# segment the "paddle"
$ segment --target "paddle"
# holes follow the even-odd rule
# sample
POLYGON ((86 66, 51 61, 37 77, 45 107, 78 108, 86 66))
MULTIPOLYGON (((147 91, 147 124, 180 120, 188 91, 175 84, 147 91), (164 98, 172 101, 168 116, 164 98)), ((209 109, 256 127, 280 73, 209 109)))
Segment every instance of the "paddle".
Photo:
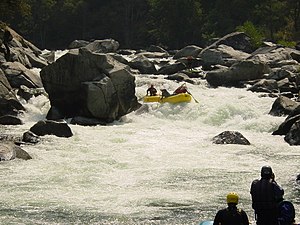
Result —
POLYGON ((191 95, 191 96, 197 104, 198 103, 199 103, 190 92, 187 91, 187 93, 191 95))
POLYGON ((140 98, 137 100, 140 101, 146 96, 144 96, 140 98))

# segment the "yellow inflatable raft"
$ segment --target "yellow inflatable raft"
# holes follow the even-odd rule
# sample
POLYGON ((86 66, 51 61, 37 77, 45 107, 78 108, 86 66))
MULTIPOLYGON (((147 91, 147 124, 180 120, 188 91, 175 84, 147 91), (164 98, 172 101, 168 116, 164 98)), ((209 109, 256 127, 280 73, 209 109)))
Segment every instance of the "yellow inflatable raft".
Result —
POLYGON ((162 98, 163 97, 159 95, 157 96, 146 96, 143 98, 143 102, 147 103, 154 102, 164 103, 166 102, 171 103, 175 103, 190 102, 192 100, 192 96, 190 94, 184 93, 179 93, 181 94, 173 95, 172 95, 168 97, 162 98))

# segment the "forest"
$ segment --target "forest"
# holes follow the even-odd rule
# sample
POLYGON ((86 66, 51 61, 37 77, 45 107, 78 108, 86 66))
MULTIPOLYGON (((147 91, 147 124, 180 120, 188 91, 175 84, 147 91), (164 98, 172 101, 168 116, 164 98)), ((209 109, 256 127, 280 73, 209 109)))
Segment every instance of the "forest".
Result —
POLYGON ((295 46, 300 40, 300 0, 0 0, 0 16, 1 26, 8 25, 41 49, 65 49, 74 40, 88 40, 112 38, 120 42, 120 48, 129 48, 133 49, 144 48, 152 45, 158 45, 167 49, 178 49, 191 44, 197 45, 202 47, 210 43, 217 38, 234 31, 243 31, 252 37, 254 44, 259 46, 264 41, 272 41, 287 46, 295 46))

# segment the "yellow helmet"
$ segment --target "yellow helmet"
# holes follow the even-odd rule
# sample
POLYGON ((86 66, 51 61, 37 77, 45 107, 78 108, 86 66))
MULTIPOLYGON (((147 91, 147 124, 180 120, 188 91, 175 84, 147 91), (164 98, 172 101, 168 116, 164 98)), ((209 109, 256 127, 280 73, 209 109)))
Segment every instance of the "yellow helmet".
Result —
POLYGON ((238 201, 239 197, 237 193, 231 192, 227 195, 227 203, 233 203, 238 204, 238 201))

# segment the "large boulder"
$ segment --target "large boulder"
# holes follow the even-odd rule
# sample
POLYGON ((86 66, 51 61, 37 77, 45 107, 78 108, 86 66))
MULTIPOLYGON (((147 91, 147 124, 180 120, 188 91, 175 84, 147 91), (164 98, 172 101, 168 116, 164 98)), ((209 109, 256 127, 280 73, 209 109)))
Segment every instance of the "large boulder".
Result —
POLYGON ((19 111, 21 111, 26 110, 18 100, 13 91, 3 71, 0 68, 0 116, 11 115, 17 116, 15 115, 17 115, 19 111))
POLYGON ((231 47, 236 50, 239 50, 247 53, 251 53, 253 51, 253 47, 251 43, 251 38, 248 36, 243 32, 234 32, 229 34, 228 34, 223 37, 219 39, 208 47, 204 48, 200 54, 208 49, 214 49, 223 44, 231 47))
POLYGON ((263 62, 267 64, 272 68, 279 67, 281 62, 284 61, 288 60, 292 60, 292 58, 290 54, 290 51, 286 48, 275 46, 271 47, 262 47, 253 52, 249 58, 249 59, 253 59, 258 61, 263 62))
POLYGON ((239 85, 241 81, 248 81, 252 80, 261 79, 262 78, 264 74, 269 73, 270 69, 266 64, 258 61, 252 60, 244 60, 237 63, 236 63, 229 68, 222 67, 221 69, 210 71, 206 74, 206 79, 211 86, 235 86, 239 85))
MULTIPOLYGON (((110 54, 93 53, 83 48, 72 50, 60 58, 55 62, 41 70, 41 78, 45 89, 49 96, 51 108, 55 108, 56 115, 61 115, 68 118, 79 116, 90 118, 96 118, 106 122, 111 122, 134 110, 140 106, 135 95, 135 77, 129 71, 129 67, 117 61, 110 54)), ((47 115, 47 119, 51 119, 47 115)))
POLYGON ((200 56, 205 66, 217 65, 218 64, 228 66, 230 66, 239 61, 244 60, 250 56, 250 54, 243 52, 239 50, 236 50, 230 46, 229 46, 223 44, 219 45, 215 48, 209 48, 201 52, 200 56))
MULTIPOLYGON (((48 63, 46 59, 41 56, 42 52, 42 51, 30 42, 25 39, 12 29, 10 27, 6 27, 4 32, 8 32, 11 36, 12 38, 9 43, 9 58, 8 60, 6 56, 6 61, 18 62, 22 64, 28 68, 36 67, 41 68, 47 65, 48 63)), ((5 54, 0 52, 0 57, 1 59, 1 54, 5 54)), ((3 29, 0 33, 4 33, 3 29)))
POLYGON ((271 110, 270 110, 269 114, 275 116, 279 116, 288 115, 294 110, 298 107, 299 107, 300 103, 292 100, 284 96, 279 96, 275 101, 272 106, 271 110))

